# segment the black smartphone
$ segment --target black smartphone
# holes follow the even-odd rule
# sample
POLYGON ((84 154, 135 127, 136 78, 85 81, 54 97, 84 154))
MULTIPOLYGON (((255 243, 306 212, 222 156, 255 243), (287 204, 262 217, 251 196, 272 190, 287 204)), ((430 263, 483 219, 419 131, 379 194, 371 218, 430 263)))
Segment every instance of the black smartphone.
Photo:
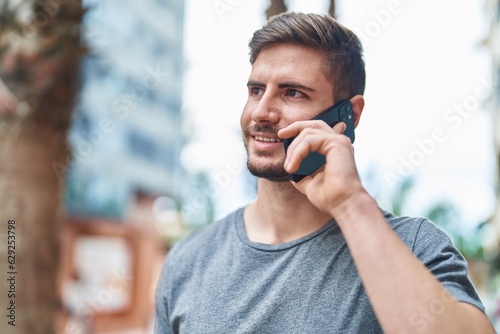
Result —
MULTIPOLYGON (((349 100, 342 100, 333 106, 320 113, 320 114, 313 118, 313 120, 319 119, 325 121, 328 125, 332 127, 339 122, 344 122, 347 126, 343 134, 349 137, 353 143, 355 138, 354 131, 354 117, 352 111, 352 106, 349 100)), ((295 182, 298 182, 318 169, 326 163, 326 157, 318 152, 310 152, 307 157, 303 159, 299 168, 295 173, 289 175, 291 180, 295 182)), ((284 144, 285 154, 286 154, 288 147, 296 137, 292 137, 284 140, 284 144)))

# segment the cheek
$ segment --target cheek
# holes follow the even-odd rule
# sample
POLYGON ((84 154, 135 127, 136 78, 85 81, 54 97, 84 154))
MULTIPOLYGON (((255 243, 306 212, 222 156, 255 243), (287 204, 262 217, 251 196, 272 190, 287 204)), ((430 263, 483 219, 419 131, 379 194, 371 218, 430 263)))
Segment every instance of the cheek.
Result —
POLYGON ((244 128, 248 127, 249 123, 251 120, 251 112, 249 111, 250 109, 247 102, 244 107, 240 117, 240 124, 242 128, 244 128))
POLYGON ((299 110, 295 111, 291 111, 286 114, 283 118, 283 122, 287 124, 288 125, 297 121, 309 120, 310 118, 314 117, 314 114, 307 111, 302 110, 299 110))

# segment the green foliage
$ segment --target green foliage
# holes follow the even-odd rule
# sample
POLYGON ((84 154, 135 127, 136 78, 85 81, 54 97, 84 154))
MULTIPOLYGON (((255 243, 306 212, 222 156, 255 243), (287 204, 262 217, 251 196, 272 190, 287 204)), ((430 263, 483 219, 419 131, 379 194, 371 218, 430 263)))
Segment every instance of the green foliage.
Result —
MULTIPOLYGON (((458 212, 452 204, 443 201, 433 205, 426 211, 420 215, 429 219, 446 232, 457 248, 467 259, 484 259, 483 232, 487 222, 482 222, 472 229, 467 229, 464 223, 460 218, 458 212)), ((399 216, 403 216, 412 191, 415 186, 415 179, 412 177, 406 177, 398 186, 393 193, 389 203, 389 211, 399 216)))
POLYGON ((391 210, 394 214, 399 216, 403 215, 403 209, 413 188, 415 184, 414 179, 410 177, 407 177, 400 183, 391 200, 391 210))
POLYGON ((448 203, 438 203, 432 207, 427 213, 426 216, 444 230, 450 237, 455 245, 464 256, 469 259, 484 259, 484 246, 482 245, 483 235, 483 229, 487 222, 481 223, 472 229, 467 230, 461 222, 458 214, 455 208, 448 203))

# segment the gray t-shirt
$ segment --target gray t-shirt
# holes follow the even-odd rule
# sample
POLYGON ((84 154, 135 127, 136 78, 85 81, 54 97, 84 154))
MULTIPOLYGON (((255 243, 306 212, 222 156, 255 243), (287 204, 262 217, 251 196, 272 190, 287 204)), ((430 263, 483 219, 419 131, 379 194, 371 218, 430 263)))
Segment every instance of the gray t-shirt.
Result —
MULTIPOLYGON (((205 334, 282 333, 290 334, 321 333, 383 333, 371 306, 344 238, 337 224, 332 220, 315 232, 294 241, 273 245, 252 242, 247 237, 243 223, 243 209, 239 209, 220 221, 190 235, 176 245, 168 255, 157 288, 155 333, 205 334)), ((430 270, 456 299, 474 305, 484 312, 484 308, 467 276, 467 264, 445 233, 428 220, 421 218, 396 217, 384 211, 387 221, 405 244, 430 270)), ((427 320, 442 311, 449 300, 432 300, 429 305, 409 318, 409 323, 419 328, 425 326, 427 320)))

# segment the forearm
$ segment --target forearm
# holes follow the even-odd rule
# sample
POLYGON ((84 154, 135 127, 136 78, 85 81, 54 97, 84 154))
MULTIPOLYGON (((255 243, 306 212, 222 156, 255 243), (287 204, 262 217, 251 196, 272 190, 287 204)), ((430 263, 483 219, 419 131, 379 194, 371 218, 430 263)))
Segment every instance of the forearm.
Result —
POLYGON ((466 305, 455 300, 424 265, 419 261, 399 238, 386 221, 376 203, 367 193, 363 192, 353 200, 344 203, 339 207, 334 208, 331 213, 339 225, 346 240, 371 303, 382 327, 386 333, 420 333, 484 333, 493 332, 489 323, 486 318, 479 310, 470 308, 466 305), (438 304, 442 306, 438 312, 430 312, 431 308, 438 304))

